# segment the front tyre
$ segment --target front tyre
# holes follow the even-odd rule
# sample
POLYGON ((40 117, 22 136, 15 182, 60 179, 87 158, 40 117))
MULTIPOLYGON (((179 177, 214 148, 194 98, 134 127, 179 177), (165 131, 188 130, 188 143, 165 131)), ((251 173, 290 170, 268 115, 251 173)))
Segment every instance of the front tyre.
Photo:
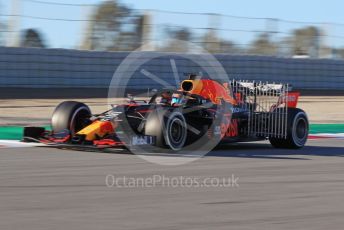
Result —
POLYGON ((178 151, 182 149, 185 145, 187 138, 187 124, 184 115, 178 110, 171 110, 159 108, 152 112, 150 114, 147 119, 145 126, 145 135, 151 135, 156 137, 156 146, 163 148, 168 148, 174 151, 178 151))
POLYGON ((288 108, 287 123, 287 137, 286 139, 282 138, 278 138, 272 137, 269 138, 270 143, 276 148, 284 148, 295 149, 302 148, 305 144, 307 140, 309 129, 309 122, 306 113, 302 110, 298 108, 288 108))
POLYGON ((168 147, 175 151, 181 150, 184 146, 186 141, 187 135, 187 126, 186 121, 182 113, 178 112, 172 112, 168 117, 168 118, 165 125, 165 130, 163 131, 166 144, 168 147))
POLYGON ((52 129, 54 133, 62 132, 65 130, 69 130, 72 135, 73 135, 85 127, 90 123, 89 119, 91 116, 91 112, 88 106, 83 103, 74 101, 64 101, 57 106, 53 113, 51 121, 52 129))

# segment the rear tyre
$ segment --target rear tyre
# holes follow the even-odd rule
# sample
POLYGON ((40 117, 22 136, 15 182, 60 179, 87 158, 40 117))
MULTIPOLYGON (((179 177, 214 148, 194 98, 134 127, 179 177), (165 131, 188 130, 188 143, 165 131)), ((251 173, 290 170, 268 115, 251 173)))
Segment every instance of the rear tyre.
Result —
POLYGON ((73 135, 79 131, 90 123, 91 112, 88 106, 83 103, 74 101, 64 101, 58 105, 53 113, 51 121, 52 129, 54 133, 58 133, 67 130, 73 135))
POLYGON ((298 108, 290 108, 288 109, 287 124, 287 137, 286 139, 282 138, 272 138, 274 137, 269 138, 270 143, 276 148, 284 148, 295 149, 302 148, 305 144, 307 140, 309 129, 309 124, 308 119, 306 113, 302 110, 298 108))

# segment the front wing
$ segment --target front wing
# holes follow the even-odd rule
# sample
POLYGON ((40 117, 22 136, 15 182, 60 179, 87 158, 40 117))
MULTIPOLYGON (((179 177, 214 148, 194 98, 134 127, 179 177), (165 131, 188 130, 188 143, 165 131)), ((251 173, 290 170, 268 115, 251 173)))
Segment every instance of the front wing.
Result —
POLYGON ((124 141, 115 134, 104 138, 99 138, 98 140, 83 142, 85 143, 73 143, 72 137, 67 130, 63 133, 55 134, 49 131, 45 131, 44 128, 38 127, 25 127, 24 130, 23 142, 36 142, 44 144, 48 147, 52 147, 64 149, 68 148, 69 149, 98 150, 111 148, 116 149, 126 149, 131 146, 154 145, 156 140, 155 136, 141 135, 133 135, 128 138, 124 141))

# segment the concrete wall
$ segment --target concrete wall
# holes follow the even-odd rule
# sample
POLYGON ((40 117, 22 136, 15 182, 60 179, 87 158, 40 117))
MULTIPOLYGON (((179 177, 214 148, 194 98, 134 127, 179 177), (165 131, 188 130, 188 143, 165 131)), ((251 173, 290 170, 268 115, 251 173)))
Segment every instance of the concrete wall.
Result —
MULTIPOLYGON (((128 56, 128 52, 101 52, 55 49, 15 48, 0 47, 0 87, 52 88, 68 87, 106 88, 109 86, 114 73, 123 60, 128 56)), ((265 81, 291 83, 295 88, 306 89, 325 89, 344 90, 344 61, 338 60, 316 59, 298 59, 256 56, 234 56, 222 54, 217 54, 216 58, 221 64, 230 78, 265 81)), ((179 77, 184 78, 185 74, 192 72, 206 75, 217 76, 214 69, 210 67, 215 63, 204 61, 204 56, 192 55, 167 54, 152 52, 140 52, 137 57, 129 59, 130 63, 123 64, 128 69, 121 70, 123 75, 127 73, 139 62, 145 62, 132 74, 128 84, 128 88, 162 88, 160 84, 144 75, 141 71, 143 69, 157 76, 173 86, 176 82, 172 71, 171 60, 175 61, 179 77)), ((124 87, 124 81, 120 81, 119 87, 124 87)))

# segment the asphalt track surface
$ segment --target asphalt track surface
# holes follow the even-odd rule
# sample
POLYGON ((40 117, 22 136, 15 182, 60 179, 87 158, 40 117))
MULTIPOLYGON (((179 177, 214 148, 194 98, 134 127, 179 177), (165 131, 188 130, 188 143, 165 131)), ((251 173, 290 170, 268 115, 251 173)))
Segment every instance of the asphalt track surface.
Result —
POLYGON ((191 163, 178 166, 163 166, 147 162, 135 155, 102 153, 62 150, 38 147, 34 148, 10 148, 0 149, 0 229, 48 230, 53 229, 145 229, 150 230, 173 229, 295 229, 344 229, 344 139, 325 139, 323 140, 310 140, 305 148, 300 150, 275 150, 266 143, 246 143, 229 145, 213 151, 206 156, 191 163), (118 177, 123 176, 135 178, 162 175, 170 178, 175 177, 221 178, 234 176, 239 178, 237 182, 238 186, 228 187, 215 186, 211 187, 166 187, 161 183, 151 187, 124 188, 119 186, 107 187, 104 180, 108 174, 118 177))

